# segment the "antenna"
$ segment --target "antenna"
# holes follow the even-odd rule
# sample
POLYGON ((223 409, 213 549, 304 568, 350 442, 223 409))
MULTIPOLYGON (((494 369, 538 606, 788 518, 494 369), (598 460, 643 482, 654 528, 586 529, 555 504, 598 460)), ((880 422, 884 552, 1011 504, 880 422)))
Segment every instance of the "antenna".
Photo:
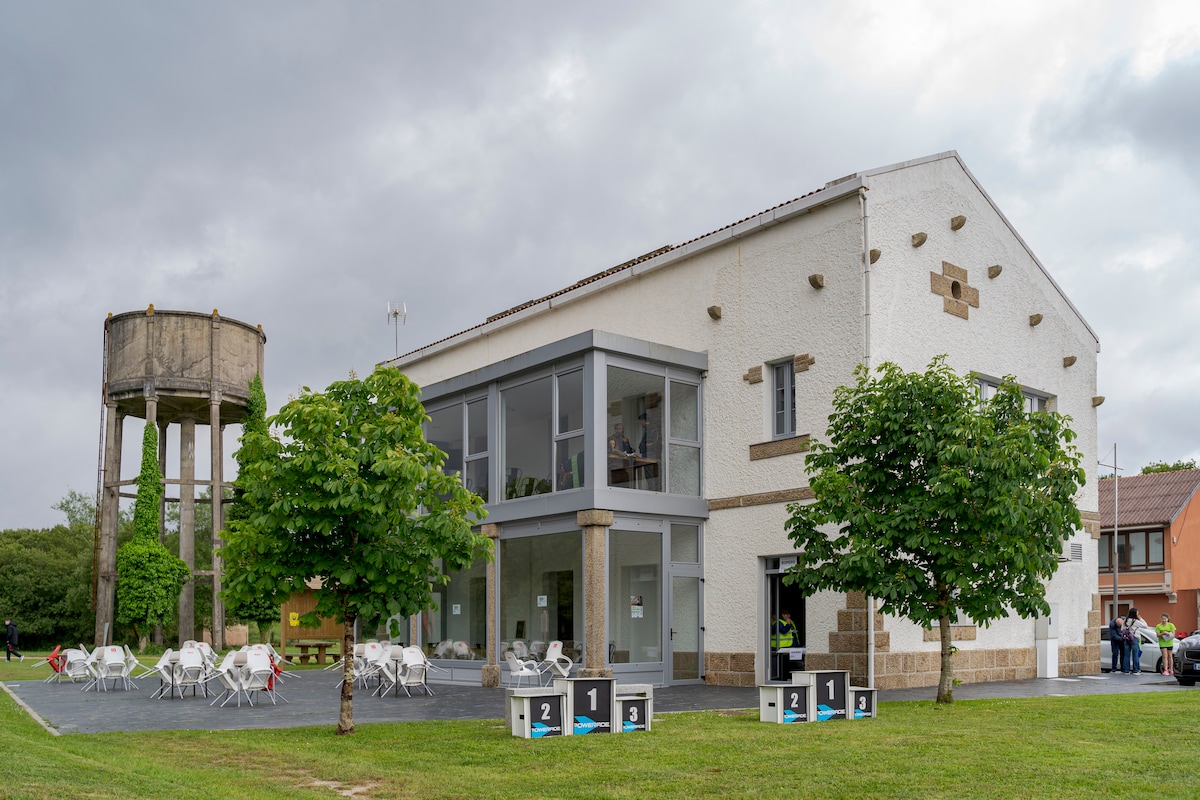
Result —
POLYGON ((398 339, 399 327, 406 325, 407 312, 405 303, 398 303, 388 302, 388 324, 395 326, 395 356, 398 357, 398 339))

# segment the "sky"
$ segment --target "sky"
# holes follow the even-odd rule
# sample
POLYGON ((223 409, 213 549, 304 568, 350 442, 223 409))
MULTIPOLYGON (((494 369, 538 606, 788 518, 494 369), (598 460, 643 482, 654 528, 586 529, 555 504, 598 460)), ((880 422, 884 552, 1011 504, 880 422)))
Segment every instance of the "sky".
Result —
MULTIPOLYGON (((1200 3, 1013 0, 1006 2, 661 2, 453 4, 401 2, 12 2, 0 6, 0 410, 0 528, 47 527, 66 521, 53 506, 70 491, 95 493, 100 429, 103 329, 106 315, 155 308, 221 314, 265 329, 265 380, 271 413, 304 386, 319 389, 401 353, 475 325, 486 317, 667 244, 685 241, 856 172, 955 149, 1099 336, 1099 461, 1111 461, 1114 443, 1123 475, 1152 462, 1200 458, 1200 349, 1195 309, 1200 308, 1200 271, 1189 267, 1200 241, 1200 3), (389 326, 388 302, 406 305, 406 325, 389 326)), ((136 465, 141 433, 127 425, 125 464, 136 465)))

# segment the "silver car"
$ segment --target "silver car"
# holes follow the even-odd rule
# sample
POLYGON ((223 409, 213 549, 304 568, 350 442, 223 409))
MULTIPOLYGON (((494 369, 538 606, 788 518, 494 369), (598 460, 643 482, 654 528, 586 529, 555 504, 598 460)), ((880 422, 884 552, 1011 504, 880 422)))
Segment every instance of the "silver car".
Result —
MULTIPOLYGON (((1142 627, 1139 631, 1142 649, 1139 667, 1141 671, 1159 673, 1163 672, 1163 661, 1157 638, 1152 628, 1142 627)), ((1112 663, 1112 651, 1109 639, 1109 630, 1106 626, 1102 631, 1102 638, 1100 655, 1101 671, 1108 672, 1112 663)), ((1177 638, 1173 643, 1173 652, 1177 653, 1181 645, 1177 638)))

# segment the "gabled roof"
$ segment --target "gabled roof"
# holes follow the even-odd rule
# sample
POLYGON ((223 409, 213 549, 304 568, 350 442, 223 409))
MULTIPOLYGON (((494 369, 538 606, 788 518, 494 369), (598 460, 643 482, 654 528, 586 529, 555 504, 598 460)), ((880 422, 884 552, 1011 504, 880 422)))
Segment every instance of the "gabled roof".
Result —
POLYGON ((869 188, 871 177, 947 158, 954 159, 1004 224, 1017 239, 1033 261, 1063 298, 1099 346, 1099 338, 967 167, 955 150, 945 152, 856 173, 829 182, 823 187, 679 244, 669 244, 578 281, 564 288, 490 316, 483 322, 384 362, 396 366, 402 366, 477 336, 483 335, 532 314, 540 313, 605 288, 618 281, 640 275, 718 246, 732 239, 738 239, 869 188))
POLYGON ((1171 523, 1200 488, 1200 469, 1192 469, 1132 476, 1120 478, 1118 488, 1114 479, 1099 480, 1099 503, 1102 529, 1112 529, 1114 517, 1114 487, 1119 505, 1120 527, 1129 527, 1165 524, 1171 523))

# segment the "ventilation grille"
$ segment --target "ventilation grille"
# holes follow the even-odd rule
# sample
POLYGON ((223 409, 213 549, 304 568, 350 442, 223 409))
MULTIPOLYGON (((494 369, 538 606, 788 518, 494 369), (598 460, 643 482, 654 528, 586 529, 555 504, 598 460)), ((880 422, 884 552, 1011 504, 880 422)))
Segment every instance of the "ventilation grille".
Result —
POLYGON ((1083 563, 1083 545, 1080 543, 1069 543, 1068 549, 1061 553, 1059 557, 1059 563, 1065 563, 1070 562, 1079 563, 1083 563))

